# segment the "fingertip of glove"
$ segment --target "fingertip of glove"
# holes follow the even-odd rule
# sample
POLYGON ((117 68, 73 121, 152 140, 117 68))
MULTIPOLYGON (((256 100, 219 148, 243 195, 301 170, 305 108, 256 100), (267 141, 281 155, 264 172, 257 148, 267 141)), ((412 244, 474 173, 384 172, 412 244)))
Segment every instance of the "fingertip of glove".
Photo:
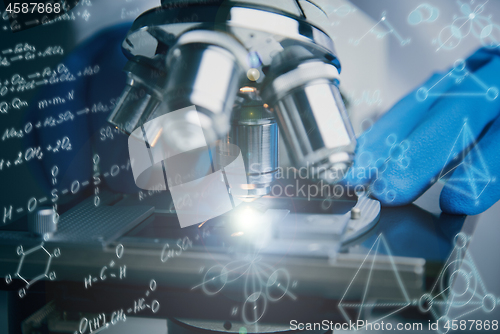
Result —
POLYGON ((390 185, 385 189, 381 191, 376 189, 377 187, 377 181, 381 180, 376 180, 371 187, 372 192, 372 196, 379 200, 383 206, 399 206, 406 205, 414 201, 418 197, 417 193, 408 189, 401 189, 397 187, 390 185))
POLYGON ((462 215, 476 215, 481 213, 485 211, 489 206, 484 200, 475 199, 470 197, 470 196, 445 187, 442 191, 440 197, 440 207, 442 211, 449 214, 462 215))
POLYGON ((376 194, 372 193, 372 197, 373 197, 380 201, 381 205, 389 207, 394 207, 406 205, 412 202, 414 198, 409 198, 409 197, 395 191, 390 191, 380 194, 376 194))
POLYGON ((370 189, 372 196, 376 198, 385 206, 399 206, 408 204, 414 201, 425 189, 422 188, 421 180, 412 176, 408 173, 401 173, 400 170, 389 168, 378 174, 377 179, 371 184, 370 189))

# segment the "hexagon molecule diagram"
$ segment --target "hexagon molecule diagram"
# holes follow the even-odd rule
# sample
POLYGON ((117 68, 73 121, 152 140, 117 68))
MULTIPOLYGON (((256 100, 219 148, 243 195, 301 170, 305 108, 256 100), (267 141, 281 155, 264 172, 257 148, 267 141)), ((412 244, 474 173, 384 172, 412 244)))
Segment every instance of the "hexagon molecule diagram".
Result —
MULTIPOLYGON (((17 248, 17 254, 21 256, 16 273, 12 276, 21 280, 26 283, 25 287, 20 289, 18 293, 20 298, 23 298, 26 294, 26 290, 32 285, 38 281, 47 278, 50 280, 55 280, 56 276, 54 271, 50 272, 50 268, 51 264, 53 258, 59 257, 61 253, 59 248, 57 248, 51 253, 45 248, 43 243, 39 244, 41 245, 32 248, 24 252, 22 245, 17 248), (47 256, 47 260, 44 271, 30 279, 21 273, 25 261, 25 257, 35 253, 38 252, 47 256)), ((5 278, 6 283, 10 284, 13 279, 9 273, 5 278)))

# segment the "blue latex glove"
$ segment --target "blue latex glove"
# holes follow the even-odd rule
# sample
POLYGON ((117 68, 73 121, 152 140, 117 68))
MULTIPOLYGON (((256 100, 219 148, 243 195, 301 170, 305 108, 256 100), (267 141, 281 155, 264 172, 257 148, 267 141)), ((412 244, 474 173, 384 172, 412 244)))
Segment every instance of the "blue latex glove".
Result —
POLYGON ((43 120, 51 116, 58 122, 59 115, 71 110, 74 118, 54 126, 44 126, 36 128, 33 136, 26 136, 27 147, 55 145, 57 141, 66 136, 70 139, 71 147, 69 151, 61 150, 57 153, 44 153, 44 158, 30 165, 49 194, 53 187, 51 173, 54 166, 58 167, 57 186, 58 190, 69 189, 75 180, 81 184, 88 180, 92 188, 94 184, 93 159, 96 153, 99 157, 98 167, 101 181, 99 187, 125 193, 138 192, 130 168, 127 164, 129 159, 127 142, 128 136, 114 131, 103 134, 102 129, 109 127, 114 129, 106 120, 125 86, 126 78, 123 68, 127 60, 121 50, 121 45, 131 24, 126 23, 102 31, 79 46, 61 62, 77 80, 47 85, 40 91, 37 101, 58 96, 67 97, 69 92, 73 91, 73 99, 67 99, 67 103, 51 105, 41 110, 37 110, 37 103, 32 103, 33 107, 26 115, 26 121, 43 120), (86 68, 96 69, 96 64, 99 69, 97 74, 83 75, 86 68), (89 108, 89 112, 78 115, 77 112, 89 108))
POLYGON ((444 212, 456 214, 479 214, 487 209, 500 199, 500 184, 496 178, 500 173, 500 100, 498 87, 500 87, 500 55, 497 50, 480 49, 464 61, 457 61, 449 71, 433 75, 428 81, 399 102, 359 138, 355 165, 344 181, 356 184, 370 183, 369 189, 372 195, 386 205, 394 206, 407 204, 413 201, 438 180, 446 183, 440 195, 440 206, 444 212))

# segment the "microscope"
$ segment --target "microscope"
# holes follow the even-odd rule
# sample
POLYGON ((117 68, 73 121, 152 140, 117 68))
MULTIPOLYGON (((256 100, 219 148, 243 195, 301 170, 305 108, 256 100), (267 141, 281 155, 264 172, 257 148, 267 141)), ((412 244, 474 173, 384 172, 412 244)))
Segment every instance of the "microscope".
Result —
MULTIPOLYGON (((379 230, 380 203, 364 194, 335 196, 331 190, 346 175, 353 163, 356 140, 340 91, 340 64, 331 37, 314 23, 314 17, 325 15, 313 1, 213 0, 162 0, 161 5, 138 16, 121 44, 128 61, 124 69, 127 74, 126 86, 107 121, 129 136, 130 163, 136 183, 148 196, 100 193, 100 206, 95 206, 91 197, 60 215, 57 232, 45 244, 61 246, 62 260, 55 261, 54 270, 70 289, 61 284, 49 286, 59 310, 71 310, 79 316, 71 326, 82 324, 81 312, 95 312, 98 307, 111 313, 116 303, 125 305, 138 296, 135 286, 142 284, 158 285, 155 295, 162 305, 157 315, 168 319, 169 333, 205 333, 209 332, 270 333, 290 331, 289 319, 344 321, 337 304, 372 250, 360 244, 379 230), (199 209, 194 200, 187 209, 180 208, 173 189, 218 173, 215 181, 223 184, 231 205, 220 214, 183 225, 180 216, 199 209), (127 282, 114 285, 114 281, 95 283, 89 296, 89 272, 112 270, 107 257, 124 248, 127 258, 127 282), (321 187, 330 189, 327 196, 292 191, 321 187), (228 167, 240 161, 245 173, 236 179, 228 167), (171 164, 176 156, 187 157, 188 164, 171 164), (139 155, 132 154, 132 145, 141 150, 139 155), (205 159, 206 165, 199 168, 199 159, 205 159)), ((395 299, 391 263, 397 266, 409 295, 421 295, 424 260, 398 255, 371 265, 373 290, 395 299)), ((53 311, 52 327, 65 326, 69 320, 53 311)), ((216 206, 218 198, 206 189, 197 195, 216 206)), ((4 232, 4 240, 21 240, 18 233, 4 232)), ((46 232, 40 224, 47 220, 41 217, 32 225, 46 232)), ((361 299, 361 288, 350 297, 352 301, 361 299)), ((39 242, 30 236, 23 235, 24 241, 39 242)))
MULTIPOLYGON (((241 154, 246 173, 242 181, 229 185, 234 211, 207 222, 218 228, 219 237, 226 234, 226 245, 241 256, 258 251, 259 256, 304 256, 310 247, 327 257, 338 252, 373 228, 379 219, 380 203, 365 196, 320 196, 311 200, 310 195, 291 199, 276 193, 273 187, 276 183, 283 189, 296 184, 280 165, 280 156, 287 156, 293 170, 307 174, 307 179, 300 177, 300 184, 320 184, 329 188, 342 180, 353 163, 356 140, 339 88, 341 66, 331 37, 309 18, 326 14, 314 2, 293 0, 273 2, 256 0, 232 1, 162 0, 161 6, 141 14, 134 22, 123 42, 122 49, 128 60, 124 69, 127 74, 127 85, 107 121, 129 136, 130 159, 148 160, 146 168, 141 161, 131 162, 136 184, 144 190, 166 190, 180 184, 167 169, 175 152, 195 151, 199 148, 196 128, 201 127, 204 141, 210 152, 210 173, 227 166, 241 154), (131 141, 144 148, 144 154, 132 154, 131 141), (164 117, 179 110, 186 110, 167 121, 164 117), (243 203, 239 208, 234 203, 243 203)), ((187 326, 194 330, 229 331, 217 322, 178 319, 168 327, 175 331, 187 326)), ((194 180, 195 168, 187 164, 174 170, 188 169, 182 176, 190 181, 194 180)), ((243 321, 249 330, 258 332, 257 319, 250 321, 244 316, 243 321)), ((181 222, 182 209, 172 193, 175 208, 169 206, 170 212, 177 212, 181 222)), ((408 269, 422 264, 410 261, 408 269)), ((200 219, 198 229, 207 223, 200 219)), ((284 329, 278 327, 266 330, 279 331, 284 329)), ((200 209, 193 205, 190 212, 200 209)))
MULTIPOLYGON (((279 142, 280 134, 292 165, 297 169, 306 169, 313 179, 333 184, 342 179, 352 164, 356 140, 338 88, 340 81, 340 64, 330 36, 310 22, 302 6, 321 15, 321 9, 305 1, 281 1, 275 4, 262 1, 174 1, 162 0, 162 6, 143 13, 135 21, 122 45, 123 51, 129 60, 124 70, 128 73, 127 85, 108 121, 129 135, 139 128, 144 132, 144 124, 170 112, 195 105, 198 118, 188 113, 176 121, 177 131, 164 131, 160 134, 173 146, 182 146, 191 141, 193 122, 200 122, 207 144, 216 146, 222 155, 229 150, 227 144, 236 145, 241 151, 247 173, 247 183, 238 185, 248 191, 242 199, 249 201, 269 195, 278 171, 279 142)), ((163 128, 147 129, 146 139, 150 146, 163 128)))

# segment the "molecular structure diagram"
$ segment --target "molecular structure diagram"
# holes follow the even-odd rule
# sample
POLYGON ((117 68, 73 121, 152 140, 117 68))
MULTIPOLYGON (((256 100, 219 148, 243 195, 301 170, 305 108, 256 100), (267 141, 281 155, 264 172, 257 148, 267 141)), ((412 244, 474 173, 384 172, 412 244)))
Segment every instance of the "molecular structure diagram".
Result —
MULTIPOLYGON (((126 277, 126 269, 127 269, 126 265, 120 265, 117 271, 112 271, 116 264, 112 259, 108 265, 104 265, 99 272, 99 276, 95 277, 91 275, 84 278, 85 289, 92 287, 92 284, 101 281, 105 281, 109 277, 113 279, 115 278, 121 280, 126 277)), ((125 250, 123 244, 116 245, 115 251, 117 259, 121 259, 123 256, 125 250)))
POLYGON ((455 246, 430 292, 423 295, 418 302, 418 307, 421 312, 425 313, 429 312, 438 323, 438 332, 445 333, 449 330, 445 325, 453 320, 457 320, 467 315, 480 310, 486 313, 491 313, 495 308, 500 300, 488 291, 477 269, 472 257, 466 248, 470 240, 469 236, 461 232, 456 235, 454 241, 455 246), (452 312, 461 314, 450 316, 451 309, 455 309, 461 312, 452 312))
MULTIPOLYGON (((265 313, 268 302, 276 302, 287 296, 293 300, 298 299, 289 289, 296 287, 297 281, 292 282, 289 273, 285 269, 281 268, 275 270, 271 266, 260 261, 261 257, 256 254, 241 260, 237 260, 230 262, 224 266, 220 265, 213 266, 206 271, 202 283, 192 288, 192 290, 200 287, 209 296, 214 295, 222 291, 225 286, 240 279, 244 279, 243 289, 245 300, 242 306, 241 315, 245 324, 257 326, 259 321, 265 313)), ((234 307, 231 315, 236 316, 238 312, 238 307, 234 307)), ((246 332, 246 328, 241 328, 240 332, 246 332)))
POLYGON ((399 42, 401 46, 405 46, 411 42, 411 38, 404 39, 397 31, 387 19, 386 12, 383 12, 379 21, 363 35, 357 39, 349 39, 349 43, 355 46, 359 45, 362 39, 363 39, 370 33, 374 34, 379 40, 390 34, 394 35, 399 42), (382 24, 388 29, 384 31, 375 30, 375 28, 382 24))
MULTIPOLYGON (((396 192, 388 187, 387 183, 383 175, 389 164, 396 164, 398 168, 405 170, 410 166, 410 159, 407 155, 410 145, 409 141, 407 140, 398 141, 397 135, 393 133, 388 135, 385 141, 385 158, 374 159, 374 155, 371 151, 366 149, 366 139, 362 137, 358 139, 358 166, 353 171, 354 175, 360 172, 364 173, 368 170, 375 168, 377 172, 376 174, 377 178, 373 181, 368 189, 368 194, 373 194, 379 197, 381 196, 385 197, 386 201, 393 202, 396 197, 396 192)), ((372 121, 370 120, 366 120, 362 123, 369 123, 370 125, 365 132, 370 132, 372 121)))
MULTIPOLYGON (((25 252, 22 246, 17 247, 17 253, 21 258, 16 272, 14 275, 15 278, 18 278, 26 283, 25 288, 21 288, 18 293, 19 297, 22 298, 26 295, 26 290, 32 285, 38 281, 42 279, 47 278, 50 280, 55 280, 56 276, 55 272, 53 271, 49 273, 51 263, 53 258, 59 257, 61 253, 59 248, 56 248, 52 254, 44 247, 43 241, 39 246, 34 247, 25 252), (26 256, 27 256, 38 251, 43 251, 48 256, 47 261, 44 272, 31 279, 24 277, 21 273, 26 256)), ((5 278, 6 283, 9 284, 13 281, 12 277, 9 273, 5 278)))
POLYGON ((346 4, 341 5, 337 7, 336 7, 332 5, 329 4, 325 5, 324 10, 326 14, 330 20, 330 25, 334 26, 340 24, 340 21, 331 20, 334 18, 333 14, 334 14, 336 18, 340 19, 343 18, 356 11, 356 8, 346 4))
POLYGON ((378 170, 377 179, 370 185, 370 192, 378 196, 384 195, 387 201, 393 202, 396 197, 396 193, 393 189, 388 189, 387 183, 384 178, 383 175, 389 163, 394 163, 401 169, 406 169, 410 164, 410 158, 407 157, 406 153, 410 147, 409 141, 405 140, 398 143, 398 139, 396 134, 391 134, 386 138, 385 143, 388 149, 388 154, 386 160, 380 159, 375 163, 378 170))
POLYGON ((475 2, 473 0, 468 4, 457 0, 457 3, 463 16, 454 16, 454 21, 448 26, 442 29, 437 38, 432 42, 440 45, 436 51, 443 49, 450 50, 458 46, 462 39, 463 39, 472 33, 475 37, 479 39, 482 45, 489 48, 497 48, 500 44, 500 26, 493 23, 491 15, 487 16, 479 15, 484 11, 485 5, 490 1, 488 0, 482 4, 478 5, 472 10, 471 5, 475 2))
POLYGON ((476 142, 471 130, 466 120, 452 148, 445 164, 437 179, 439 181, 447 184, 447 187, 451 188, 472 199, 477 200, 489 184, 497 180, 489 173, 489 168, 484 159, 483 155, 476 142), (452 172, 458 168, 461 165, 468 175, 466 179, 459 177, 454 177, 452 172), (457 146, 462 152, 453 158, 452 152, 456 151, 457 146), (473 162, 470 154, 474 152, 477 157, 477 162, 473 162), (454 161, 459 163, 452 168, 445 168, 454 161), (470 142, 474 144, 470 151, 466 150, 470 146, 470 142), (461 188, 466 184, 467 188, 461 188))
POLYGON ((420 24, 424 22, 432 22, 436 21, 439 15, 439 9, 435 8, 428 4, 425 3, 421 4, 410 13, 408 17, 408 23, 411 25, 416 25, 420 24))
MULTIPOLYGON (((387 242, 382 234, 378 236, 346 290, 338 306, 346 321, 358 321, 364 308, 390 309, 386 312, 376 312, 380 318, 371 322, 375 323, 411 306, 416 307, 422 313, 428 313, 436 320, 438 332, 443 334, 448 332, 453 321, 463 321, 464 316, 478 312, 491 313, 500 303, 500 298, 488 292, 487 288, 478 270, 472 257, 467 248, 471 238, 467 234, 460 232, 454 237, 454 248, 446 261, 431 290, 423 295, 418 299, 410 299, 399 274, 387 242), (379 253, 387 255, 390 264, 394 275, 395 283, 401 292, 401 300, 388 302, 383 300, 366 301, 370 285, 370 279, 373 269, 373 264, 377 259, 379 253), (370 270, 361 302, 349 302, 345 301, 351 288, 360 271, 370 265, 370 270), (351 319, 345 309, 359 309, 357 319, 351 319)), ((493 323, 498 329, 498 323, 496 319, 493 323)))
POLYGON ((500 92, 498 88, 493 86, 489 86, 481 80, 473 73, 469 71, 466 65, 466 61, 462 59, 458 59, 451 70, 439 80, 430 87, 422 87, 417 90, 416 95, 416 99, 419 101, 424 101, 429 97, 433 97, 437 96, 442 97, 453 97, 457 96, 464 97, 485 97, 487 100, 492 101, 498 97, 500 92), (440 83, 447 78, 453 78, 455 85, 461 84, 468 76, 478 85, 478 91, 464 92, 455 93, 451 92, 433 92, 439 88, 440 83))

